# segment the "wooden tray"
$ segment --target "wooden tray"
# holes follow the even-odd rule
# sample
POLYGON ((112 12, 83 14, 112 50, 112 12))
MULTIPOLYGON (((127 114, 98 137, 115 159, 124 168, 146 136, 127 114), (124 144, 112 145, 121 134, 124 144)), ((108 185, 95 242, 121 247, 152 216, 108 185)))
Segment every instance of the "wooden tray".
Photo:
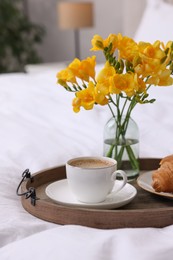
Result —
MULTIPOLYGON (((127 205, 117 209, 111 210, 79 208, 60 205, 49 199, 45 193, 46 186, 52 182, 66 178, 65 166, 58 167, 40 171, 32 175, 33 181, 31 184, 30 178, 24 181, 21 186, 21 191, 26 192, 30 187, 34 187, 36 190, 36 196, 40 199, 36 201, 36 206, 31 205, 31 200, 23 197, 21 199, 23 207, 31 214, 41 219, 58 224, 74 224, 97 228, 103 229, 107 229, 131 227, 164 227, 173 224, 173 201, 169 199, 149 193, 140 188, 136 183, 136 181, 132 183, 137 189, 138 193, 134 200, 127 205)), ((140 166, 141 172, 156 169, 159 165, 160 159, 140 159, 140 166)))

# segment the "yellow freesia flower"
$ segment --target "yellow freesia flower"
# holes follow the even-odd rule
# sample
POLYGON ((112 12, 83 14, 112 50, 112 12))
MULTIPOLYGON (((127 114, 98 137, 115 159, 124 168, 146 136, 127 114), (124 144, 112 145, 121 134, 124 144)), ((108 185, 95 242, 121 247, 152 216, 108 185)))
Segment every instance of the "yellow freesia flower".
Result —
POLYGON ((76 77, 83 80, 88 82, 89 80, 89 76, 85 71, 81 69, 81 65, 82 63, 79 59, 75 58, 69 65, 70 66, 68 66, 71 71, 72 71, 75 76, 76 77))
POLYGON ((119 38, 121 38, 121 34, 115 35, 116 34, 111 34, 105 39, 104 39, 100 36, 99 35, 95 35, 91 41, 93 48, 89 49, 92 51, 104 50, 105 47, 109 47, 110 44, 112 44, 112 47, 110 51, 112 53, 117 49, 119 42, 119 38))
POLYGON ((94 35, 93 39, 91 41, 92 46, 93 46, 90 50, 94 51, 103 50, 104 49, 103 38, 102 37, 98 35, 94 35))
POLYGON ((163 61, 166 65, 167 64, 171 63, 171 60, 173 56, 173 41, 169 41, 165 44, 167 45, 165 47, 164 43, 161 43, 163 49, 166 55, 166 59, 163 61))
POLYGON ((142 75, 143 77, 154 76, 158 75, 160 70, 164 70, 166 64, 161 61, 166 57, 166 56, 165 52, 160 48, 160 42, 158 41, 156 41, 153 45, 149 43, 141 42, 139 44, 139 50, 140 64, 139 64, 134 68, 135 72, 139 75, 142 75))
POLYGON ((96 56, 91 56, 93 57, 88 57, 87 59, 80 61, 80 60, 76 58, 70 63, 68 67, 72 72, 75 76, 76 77, 80 79, 88 82, 90 77, 94 79, 95 75, 95 74, 96 56))
POLYGON ((170 75, 171 71, 168 69, 163 70, 165 71, 159 71, 161 72, 157 75, 150 77, 147 81, 148 84, 159 86, 168 86, 173 84, 173 80, 171 76, 170 75))
POLYGON ((73 72, 69 68, 65 68, 67 69, 64 69, 57 73, 58 84, 59 83, 62 85, 68 82, 72 83, 76 83, 76 78, 73 72))
POLYGON ((136 93, 137 90, 138 92, 138 83, 137 79, 133 73, 127 73, 125 74, 115 74, 112 80, 113 80, 113 83, 110 89, 110 92, 113 94, 118 94, 122 92, 126 93, 126 95, 130 97, 136 93))
POLYGON ((112 45, 112 50, 111 48, 110 53, 113 53, 117 48, 119 44, 119 38, 122 36, 119 34, 120 35, 110 34, 107 39, 104 40, 104 47, 108 47, 111 43, 112 45))
POLYGON ((102 105, 103 106, 108 104, 109 102, 109 98, 98 90, 97 86, 96 85, 95 92, 95 98, 96 104, 102 105))
POLYGON ((90 81, 87 88, 80 91, 76 93, 76 99, 75 97, 72 104, 73 106, 73 110, 76 112, 80 111, 80 107, 82 106, 83 107, 87 110, 88 110, 92 109, 96 101, 95 100, 95 87, 93 83, 93 82, 90 81))
POLYGON ((119 40, 118 51, 119 49, 119 58, 124 59, 128 61, 132 62, 134 58, 138 53, 138 46, 136 42, 132 39, 128 37, 124 36, 126 37, 121 37, 119 40))
POLYGON ((81 69, 83 72, 84 70, 86 74, 93 79, 95 79, 95 72, 96 60, 96 56, 91 56, 93 57, 89 57, 85 60, 81 61, 81 69))
POLYGON ((138 93, 142 93, 146 94, 147 90, 147 86, 145 81, 143 81, 143 79, 138 77, 136 73, 134 78, 135 80, 136 83, 137 81, 138 89, 138 93))
POLYGON ((107 61, 104 67, 99 73, 96 79, 97 83, 97 88, 102 94, 107 95, 109 94, 110 90, 110 83, 111 83, 110 79, 114 76, 116 72, 114 68, 115 67, 110 66, 110 65, 107 61))
POLYGON ((77 98, 74 98, 72 102, 73 110, 76 114, 77 113, 80 111, 81 103, 81 99, 76 97, 77 98))
POLYGON ((76 97, 74 98, 72 103, 74 112, 78 112, 80 111, 80 107, 82 107, 87 110, 91 110, 93 108, 94 104, 104 105, 108 104, 108 100, 105 95, 102 94, 96 87, 93 82, 90 81, 87 88, 80 91, 76 93, 76 97))

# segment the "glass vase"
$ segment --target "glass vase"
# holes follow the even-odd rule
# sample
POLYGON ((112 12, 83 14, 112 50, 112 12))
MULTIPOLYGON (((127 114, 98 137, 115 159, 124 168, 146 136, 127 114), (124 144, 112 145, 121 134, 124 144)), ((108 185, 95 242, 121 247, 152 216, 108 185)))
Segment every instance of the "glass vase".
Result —
POLYGON ((118 161, 117 162, 117 168, 125 171, 127 175, 128 181, 132 181, 132 180, 136 179, 139 174, 139 131, 138 126, 134 120, 130 117, 128 119, 124 116, 122 116, 120 120, 121 121, 117 121, 117 117, 112 117, 106 124, 104 128, 104 156, 108 157, 113 158, 118 161))

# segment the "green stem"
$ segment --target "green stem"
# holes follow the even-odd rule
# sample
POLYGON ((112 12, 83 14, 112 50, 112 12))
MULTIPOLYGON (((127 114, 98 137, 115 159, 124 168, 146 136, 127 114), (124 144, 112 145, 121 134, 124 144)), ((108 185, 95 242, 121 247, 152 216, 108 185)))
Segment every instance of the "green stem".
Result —
POLYGON ((125 99, 121 112, 121 118, 123 116, 125 108, 126 108, 127 102, 129 100, 125 99))
POLYGON ((112 157, 113 153, 113 152, 115 145, 112 144, 109 150, 106 155, 106 157, 112 158, 113 156, 112 157))
POLYGON ((135 156, 131 147, 130 146, 129 144, 127 147, 126 145, 126 149, 130 160, 131 165, 134 170, 138 169, 139 171, 139 165, 137 160, 135 156))
POLYGON ((132 169, 137 170, 135 169, 139 170, 138 160, 137 159, 134 154, 133 150, 130 145, 127 145, 126 140, 126 133, 128 126, 132 110, 136 106, 137 102, 134 96, 131 100, 129 104, 127 98, 126 98, 122 106, 121 112, 120 109, 120 96, 116 94, 116 103, 110 96, 110 102, 108 105, 115 120, 116 129, 115 130, 115 139, 109 150, 107 154, 107 157, 113 157, 117 160, 118 168, 121 168, 121 166, 123 155, 126 149, 132 169), (116 108, 116 117, 110 104, 111 102, 116 108), (120 148, 119 152, 118 150, 118 145, 120 148), (126 110, 126 115, 125 113, 126 110))
POLYGON ((121 146, 120 150, 116 158, 117 162, 118 170, 121 166, 122 158, 124 151, 124 146, 121 146))
POLYGON ((111 112, 113 117, 115 118, 115 115, 112 108, 108 102, 108 106, 111 112))

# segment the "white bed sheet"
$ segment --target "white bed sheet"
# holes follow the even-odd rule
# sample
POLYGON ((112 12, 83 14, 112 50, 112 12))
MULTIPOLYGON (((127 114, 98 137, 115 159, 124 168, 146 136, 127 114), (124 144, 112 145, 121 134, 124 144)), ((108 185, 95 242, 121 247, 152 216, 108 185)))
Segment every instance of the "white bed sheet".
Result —
POLYGON ((38 233, 34 235, 5 247, 0 250, 1 259, 10 260, 16 259, 20 260, 27 259, 25 260, 35 259, 46 260, 48 259, 55 260, 59 259, 64 260, 74 260, 78 259, 87 260, 143 260, 171 260, 173 252, 172 239, 173 241, 173 226, 160 229, 144 228, 146 229, 132 229, 102 230, 94 229, 78 226, 67 226, 59 227, 38 233))
MULTIPOLYGON (((76 115, 72 110, 71 105, 72 95, 56 85, 56 72, 61 68, 57 67, 42 71, 33 72, 26 74, 20 74, 0 75, 0 119, 1 123, 0 130, 0 245, 0 259, 21 259, 18 253, 29 251, 24 259, 29 259, 35 251, 35 259, 45 259, 51 252, 51 259, 155 259, 172 259, 173 245, 173 226, 162 229, 133 229, 99 230, 77 226, 59 226, 36 218, 25 211, 21 205, 20 200, 16 195, 16 188, 21 178, 22 173, 27 167, 33 173, 42 169, 63 164, 70 158, 81 155, 102 155, 103 145, 103 127, 111 115, 107 107, 96 107, 91 111, 82 111, 76 115), (96 246, 90 243, 92 237, 96 246), (80 247, 82 250, 76 252, 80 247)), ((173 87, 153 87, 151 91, 151 96, 157 99, 155 104, 139 105, 134 109, 133 117, 139 125, 140 133, 140 157, 162 157, 173 153, 173 124, 172 107, 173 87)))

